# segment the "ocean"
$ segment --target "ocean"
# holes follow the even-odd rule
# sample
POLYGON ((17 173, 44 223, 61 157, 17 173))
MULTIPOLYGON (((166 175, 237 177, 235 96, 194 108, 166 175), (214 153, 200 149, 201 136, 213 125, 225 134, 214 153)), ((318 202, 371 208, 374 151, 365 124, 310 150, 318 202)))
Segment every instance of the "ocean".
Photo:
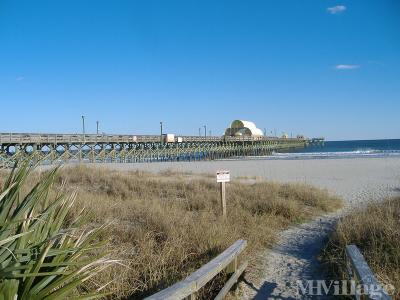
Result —
POLYGON ((326 158, 346 158, 363 157, 367 158, 376 157, 385 157, 400 156, 400 139, 386 139, 384 140, 365 140, 343 141, 326 141, 322 144, 318 145, 310 145, 304 148, 293 149, 283 152, 275 152, 267 158, 272 159, 312 159, 319 158, 317 159, 326 158))

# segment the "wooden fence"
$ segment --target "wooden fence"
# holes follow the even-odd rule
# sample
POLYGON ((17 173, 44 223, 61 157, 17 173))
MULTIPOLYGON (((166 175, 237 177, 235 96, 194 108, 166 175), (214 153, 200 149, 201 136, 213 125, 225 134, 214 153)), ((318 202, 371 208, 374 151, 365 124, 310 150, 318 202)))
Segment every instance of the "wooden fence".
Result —
POLYGON ((384 288, 379 284, 360 251, 355 245, 347 245, 346 248, 346 258, 347 268, 350 279, 355 281, 356 286, 361 285, 367 287, 367 290, 362 291, 362 295, 356 293, 356 299, 372 299, 391 300, 384 288))
POLYGON ((222 271, 224 270, 231 275, 227 282, 218 294, 215 299, 220 300, 226 295, 247 267, 247 262, 242 263, 238 268, 238 256, 245 248, 248 243, 244 240, 238 240, 221 254, 206 264, 183 280, 149 297, 144 300, 169 300, 188 299, 192 300, 196 299, 197 292, 222 271))

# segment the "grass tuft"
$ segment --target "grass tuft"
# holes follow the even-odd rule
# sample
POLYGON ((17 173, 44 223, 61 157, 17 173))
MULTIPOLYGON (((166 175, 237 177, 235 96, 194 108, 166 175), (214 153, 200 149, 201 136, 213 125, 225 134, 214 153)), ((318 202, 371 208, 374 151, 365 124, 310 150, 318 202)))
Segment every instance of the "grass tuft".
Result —
POLYGON ((338 223, 324 251, 323 256, 328 265, 335 279, 347 279, 345 262, 344 258, 345 246, 351 244, 355 244, 360 250, 372 270, 381 284, 392 284, 395 288, 395 298, 400 298, 400 198, 395 198, 379 203, 374 203, 370 204, 364 209, 359 209, 342 218, 338 223))

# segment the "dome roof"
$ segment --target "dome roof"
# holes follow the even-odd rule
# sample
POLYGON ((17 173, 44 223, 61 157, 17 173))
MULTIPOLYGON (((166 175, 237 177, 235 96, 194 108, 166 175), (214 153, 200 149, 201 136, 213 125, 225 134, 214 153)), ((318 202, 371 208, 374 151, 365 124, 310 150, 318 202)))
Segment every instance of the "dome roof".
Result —
POLYGON ((234 136, 240 136, 244 135, 251 136, 263 136, 263 131, 256 127, 256 126, 253 122, 249 121, 241 120, 233 120, 235 121, 231 122, 230 127, 225 130, 225 135, 234 136))

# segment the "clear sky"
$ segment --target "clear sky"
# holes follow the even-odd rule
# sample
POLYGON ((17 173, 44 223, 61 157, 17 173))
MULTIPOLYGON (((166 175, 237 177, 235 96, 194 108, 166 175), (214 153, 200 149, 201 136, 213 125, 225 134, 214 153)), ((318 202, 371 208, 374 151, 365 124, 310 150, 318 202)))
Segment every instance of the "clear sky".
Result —
POLYGON ((269 131, 302 133, 308 136, 324 136, 331 140, 379 138, 400 138, 400 0, 348 0, 344 1, 316 0, 240 0, 180 0, 107 1, 93 0, 37 1, 0 0, 0 132, 81 132, 81 114, 86 115, 87 132, 95 132, 96 120, 100 120, 100 130, 109 133, 158 134, 160 121, 164 122, 166 132, 180 134, 198 134, 198 127, 205 125, 215 134, 221 134, 232 119, 252 120, 261 128, 269 131))

